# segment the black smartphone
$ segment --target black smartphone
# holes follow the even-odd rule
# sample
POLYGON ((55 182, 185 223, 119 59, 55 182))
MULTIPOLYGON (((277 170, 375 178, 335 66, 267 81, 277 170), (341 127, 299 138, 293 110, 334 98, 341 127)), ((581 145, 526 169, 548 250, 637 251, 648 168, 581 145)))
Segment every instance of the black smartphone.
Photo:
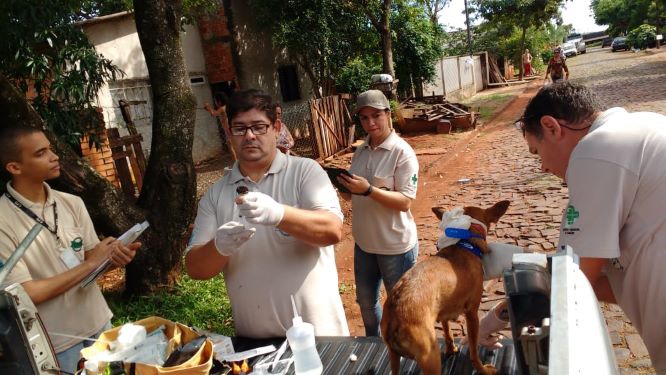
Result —
POLYGON ((340 184, 337 178, 340 174, 343 174, 352 177, 351 173, 345 169, 334 167, 324 167, 324 169, 328 175, 333 185, 341 192, 346 193, 351 193, 347 188, 340 184))

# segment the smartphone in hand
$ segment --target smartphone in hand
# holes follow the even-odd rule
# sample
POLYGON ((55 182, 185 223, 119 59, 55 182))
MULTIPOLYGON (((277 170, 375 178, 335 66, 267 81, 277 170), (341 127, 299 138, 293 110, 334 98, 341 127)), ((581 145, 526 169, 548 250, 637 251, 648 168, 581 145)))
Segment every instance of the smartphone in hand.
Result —
POLYGON ((334 167, 324 167, 324 169, 328 175, 332 183, 340 192, 345 193, 350 193, 350 191, 337 180, 337 177, 342 174, 346 175, 351 177, 353 175, 345 169, 334 167))

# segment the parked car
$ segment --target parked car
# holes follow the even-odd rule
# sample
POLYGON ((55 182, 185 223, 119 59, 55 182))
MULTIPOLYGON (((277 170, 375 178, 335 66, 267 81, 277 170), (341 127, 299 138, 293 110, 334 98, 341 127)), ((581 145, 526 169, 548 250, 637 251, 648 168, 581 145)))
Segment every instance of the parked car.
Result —
POLYGON ((576 48, 578 54, 581 54, 586 53, 586 44, 583 40, 582 34, 578 33, 572 33, 567 36, 566 41, 567 42, 572 42, 575 44, 576 48))
POLYGON ((602 48, 609 47, 611 46, 613 39, 614 38, 609 37, 608 38, 604 38, 602 42, 602 48))
POLYGON ((562 52, 566 57, 575 56, 579 53, 574 42, 565 42, 561 47, 562 52))
POLYGON ((579 54, 583 54, 586 53, 586 43, 581 39, 575 43, 576 45, 577 51, 579 54))
POLYGON ((630 50, 630 48, 626 42, 626 37, 616 37, 613 41, 611 45, 612 52, 615 52, 621 50, 626 50, 626 51, 630 50))

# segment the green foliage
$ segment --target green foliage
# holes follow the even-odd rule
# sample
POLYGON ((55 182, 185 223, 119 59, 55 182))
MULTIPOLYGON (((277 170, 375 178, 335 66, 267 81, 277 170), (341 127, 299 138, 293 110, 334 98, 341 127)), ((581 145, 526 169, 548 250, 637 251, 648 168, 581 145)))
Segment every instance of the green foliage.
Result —
POLYGON ((348 57, 357 55, 358 49, 363 47, 362 36, 370 27, 363 21, 363 17, 350 11, 342 2, 334 0, 297 0, 286 2, 279 0, 250 0, 249 4, 255 12, 257 23, 271 34, 273 45, 279 49, 285 49, 291 58, 303 68, 313 82, 315 89, 322 88, 326 96, 329 91, 329 85, 334 82, 339 72, 347 63, 348 57))
POLYGON ((613 37, 627 34, 629 30, 635 29, 644 23, 655 26, 659 24, 663 25, 666 20, 666 7, 663 1, 643 0, 592 0, 591 7, 596 23, 609 25, 608 31, 609 35, 613 37))
POLYGON ((47 7, 40 0, 12 1, 0 1, 0 32, 3 36, 0 40, 0 70, 25 93, 30 92, 33 106, 53 131, 78 149, 80 135, 99 128, 101 124, 100 117, 92 104, 99 90, 106 80, 114 79, 122 73, 107 59, 97 53, 81 29, 71 21, 81 16, 81 11, 88 2, 72 0, 61 0, 51 1, 47 7))
POLYGON ((444 52, 442 45, 443 39, 443 29, 437 24, 433 24, 427 15, 423 7, 402 3, 398 3, 395 11, 392 16, 391 24, 396 36, 393 46, 396 76, 399 80, 399 90, 403 92, 411 92, 411 86, 421 86, 423 82, 433 83, 436 76, 435 64, 443 56, 444 52))
MULTIPOLYGON (((250 0, 250 4, 257 18, 257 23, 271 34, 273 44, 276 48, 286 50, 290 58, 306 71, 316 88, 320 88, 325 95, 333 91, 332 82, 338 91, 356 93, 368 89, 371 75, 382 72, 381 40, 378 32, 369 20, 366 10, 376 18, 380 10, 380 1, 374 1, 362 4, 335 0, 297 0, 286 2, 279 0, 250 0)), ((434 62, 442 56, 442 32, 439 26, 431 22, 423 4, 407 1, 396 1, 391 11, 391 23, 393 47, 393 58, 396 64, 396 75, 401 85, 417 84, 434 79, 435 71, 434 62)))
MULTIPOLYGON (((473 7, 480 17, 487 20, 487 24, 482 26, 482 30, 487 30, 486 40, 482 43, 491 48, 494 53, 511 59, 517 67, 521 65, 521 56, 525 48, 529 48, 533 56, 539 56, 548 48, 550 37, 548 28, 552 23, 561 24, 559 9, 564 0, 473 0, 473 7)), ((538 58, 533 60, 534 67, 539 69, 540 62, 538 58)))
POLYGON ((372 83, 371 76, 381 70, 381 61, 365 61, 358 57, 349 61, 340 71, 335 84, 338 92, 343 92, 350 93, 355 95, 368 89, 372 83))
POLYGON ((187 325, 208 330, 228 336, 233 336, 234 332, 232 320, 231 306, 225 288, 223 277, 219 276, 207 281, 194 281, 184 274, 172 291, 165 291, 145 296, 133 297, 127 300, 116 294, 105 295, 110 307, 114 314, 112 325, 116 326, 151 316, 158 316, 187 325))
POLYGON ((627 44, 633 48, 637 48, 642 50, 655 45, 656 43, 656 27, 644 24, 630 31, 627 36, 627 44))
POLYGON ((560 20, 559 7, 563 4, 564 0, 474 0, 473 4, 476 12, 483 18, 494 24, 505 28, 510 25, 524 29, 531 27, 540 27, 552 20, 560 20))
POLYGON ((479 120, 483 122, 490 120, 499 110, 499 109, 507 104, 516 97, 516 93, 495 93, 497 94, 485 95, 478 95, 463 103, 473 108, 480 113, 479 120))

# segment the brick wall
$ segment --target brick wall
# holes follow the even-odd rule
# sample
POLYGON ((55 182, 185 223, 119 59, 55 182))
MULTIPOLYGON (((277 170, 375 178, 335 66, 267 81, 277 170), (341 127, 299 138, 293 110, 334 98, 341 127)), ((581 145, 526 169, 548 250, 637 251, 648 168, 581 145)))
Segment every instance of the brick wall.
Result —
POLYGON ((205 16, 198 20, 198 26, 201 37, 209 83, 232 81, 236 81, 236 72, 234 66, 231 43, 233 38, 228 26, 228 19, 225 13, 224 7, 221 6, 216 15, 205 16))
POLYGON ((87 136, 82 137, 81 143, 82 155, 95 169, 99 173, 116 186, 119 187, 119 182, 116 176, 116 172, 111 150, 110 151, 106 128, 98 132, 101 144, 98 150, 94 144, 89 148, 89 140, 87 136))

